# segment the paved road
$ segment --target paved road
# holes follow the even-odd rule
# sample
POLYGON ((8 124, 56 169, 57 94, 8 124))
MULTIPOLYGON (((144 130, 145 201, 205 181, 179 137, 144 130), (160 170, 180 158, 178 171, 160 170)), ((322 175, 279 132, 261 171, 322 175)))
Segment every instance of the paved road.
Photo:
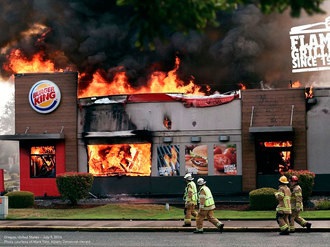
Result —
POLYGON ((8 231, 0 232, 0 246, 12 247, 15 246, 24 246, 28 247, 33 246, 37 247, 52 246, 67 246, 72 247, 79 246, 98 247, 105 246, 110 247, 114 246, 133 247, 179 247, 183 246, 188 247, 198 247, 202 246, 213 247, 230 246, 245 247, 276 247, 291 247, 296 246, 303 247, 307 246, 320 247, 329 247, 330 233, 326 232, 296 233, 286 236, 281 236, 274 232, 239 232, 217 233, 213 232, 201 234, 194 234, 190 232, 98 232, 82 232, 40 231, 8 231))

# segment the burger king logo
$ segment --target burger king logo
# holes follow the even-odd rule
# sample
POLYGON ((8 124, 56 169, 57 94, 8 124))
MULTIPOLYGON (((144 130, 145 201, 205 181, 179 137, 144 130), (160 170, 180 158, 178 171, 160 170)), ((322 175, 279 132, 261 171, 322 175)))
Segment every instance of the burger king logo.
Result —
POLYGON ((58 106, 60 104, 61 96, 60 90, 56 84, 48 80, 41 80, 34 84, 31 88, 29 94, 29 102, 32 108, 36 111, 44 114, 49 113, 55 110, 58 106))

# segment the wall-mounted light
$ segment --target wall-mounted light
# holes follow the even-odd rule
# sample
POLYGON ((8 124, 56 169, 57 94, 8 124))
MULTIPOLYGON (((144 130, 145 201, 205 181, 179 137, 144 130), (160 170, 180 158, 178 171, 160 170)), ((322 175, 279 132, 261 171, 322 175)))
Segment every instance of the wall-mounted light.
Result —
POLYGON ((199 136, 195 136, 191 137, 191 142, 201 142, 201 137, 199 136))
POLYGON ((230 136, 226 135, 220 135, 219 137, 219 141, 222 142, 228 142, 230 140, 230 136))
POLYGON ((173 141, 172 137, 164 137, 163 140, 164 143, 171 143, 173 141))

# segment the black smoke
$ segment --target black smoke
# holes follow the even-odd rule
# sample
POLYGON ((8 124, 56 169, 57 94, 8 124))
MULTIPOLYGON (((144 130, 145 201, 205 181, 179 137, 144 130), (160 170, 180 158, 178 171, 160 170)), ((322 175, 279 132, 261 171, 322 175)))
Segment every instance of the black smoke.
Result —
MULTIPOLYGON (((79 83, 81 91, 88 86, 95 71, 101 69, 103 77, 110 82, 117 71, 123 70, 127 73, 130 83, 135 87, 145 84, 151 72, 156 71, 168 71, 174 68, 175 55, 181 59, 179 74, 181 79, 188 82, 192 77, 197 85, 210 85, 213 91, 224 92, 239 89, 239 83, 243 83, 249 88, 260 88, 260 80, 272 87, 288 87, 290 80, 315 80, 315 74, 293 75, 291 71, 291 64, 289 30, 293 26, 324 20, 325 16, 321 15, 310 17, 303 14, 299 20, 291 18, 288 11, 282 14, 263 15, 254 5, 242 7, 231 13, 219 13, 220 28, 209 28, 202 34, 192 29, 188 34, 176 33, 171 33, 162 41, 156 39, 155 50, 141 50, 135 46, 136 30, 132 29, 128 21, 133 12, 131 8, 116 7, 115 1, 103 0, 5 0, 0 2, 0 47, 1 51, 0 63, 5 64, 8 54, 14 49, 19 48, 29 58, 39 51, 43 51, 46 59, 52 60, 58 69, 73 69, 84 74, 79 83)), ((12 72, 1 68, 1 77, 10 76, 12 72)))

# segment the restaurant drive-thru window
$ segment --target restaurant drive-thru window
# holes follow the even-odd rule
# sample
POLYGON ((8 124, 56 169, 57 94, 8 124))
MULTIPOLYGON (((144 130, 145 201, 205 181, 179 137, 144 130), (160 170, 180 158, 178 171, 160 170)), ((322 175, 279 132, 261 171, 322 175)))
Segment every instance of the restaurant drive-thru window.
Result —
POLYGON ((56 156, 55 150, 55 146, 32 146, 30 150, 30 177, 33 178, 54 178, 56 173, 55 174, 56 163, 55 154, 56 156))

